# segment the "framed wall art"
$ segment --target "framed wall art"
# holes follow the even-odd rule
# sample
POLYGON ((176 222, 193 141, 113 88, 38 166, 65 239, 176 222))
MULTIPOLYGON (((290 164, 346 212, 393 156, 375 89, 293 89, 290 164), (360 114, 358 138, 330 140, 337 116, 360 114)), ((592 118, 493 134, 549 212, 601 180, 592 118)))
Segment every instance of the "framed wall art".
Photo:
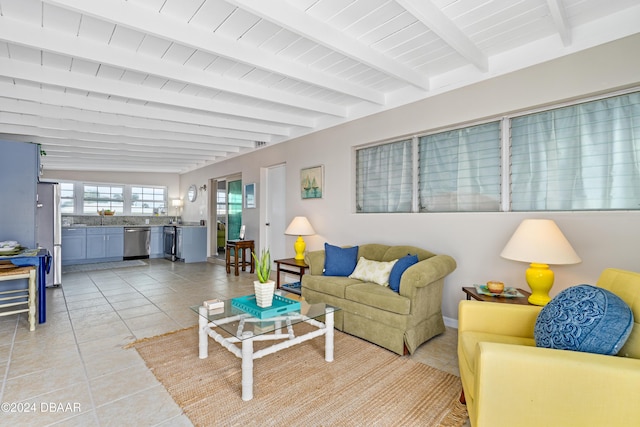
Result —
POLYGON ((323 197, 324 187, 324 165, 301 169, 300 183, 301 197, 303 199, 314 199, 323 197))
POLYGON ((245 187, 245 193, 244 195, 245 205, 244 207, 249 209, 254 208, 256 208, 256 206, 255 183, 250 183, 252 184, 246 184, 245 187))

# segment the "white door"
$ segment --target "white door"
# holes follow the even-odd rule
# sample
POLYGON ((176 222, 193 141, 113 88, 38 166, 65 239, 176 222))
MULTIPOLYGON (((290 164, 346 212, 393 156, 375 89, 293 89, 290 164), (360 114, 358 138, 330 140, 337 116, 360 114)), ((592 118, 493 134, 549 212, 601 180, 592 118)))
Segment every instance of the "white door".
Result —
POLYGON ((286 194, 285 190, 286 184, 286 165, 283 164, 267 168, 266 173, 266 186, 265 237, 266 247, 269 248, 272 260, 286 258, 288 252, 285 247, 285 237, 284 233, 286 226, 286 194))

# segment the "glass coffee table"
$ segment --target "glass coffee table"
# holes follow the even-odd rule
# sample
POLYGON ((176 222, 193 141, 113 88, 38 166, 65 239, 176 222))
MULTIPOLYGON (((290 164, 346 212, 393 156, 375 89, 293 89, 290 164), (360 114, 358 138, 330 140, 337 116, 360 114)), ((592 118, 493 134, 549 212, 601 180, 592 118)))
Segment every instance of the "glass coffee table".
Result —
POLYGON ((309 304, 304 301, 300 301, 301 305, 299 309, 262 319, 239 308, 232 306, 232 299, 224 300, 224 307, 217 309, 210 310, 203 306, 194 306, 190 308, 199 315, 198 333, 199 337, 199 358, 204 359, 208 357, 208 336, 221 345, 241 360, 242 380, 242 400, 247 401, 253 399, 253 360, 257 359, 323 335, 325 336, 325 359, 328 363, 333 361, 334 343, 334 312, 341 309, 323 303, 309 304), (311 332, 296 335, 292 326, 303 322, 315 327, 311 332), (279 341, 270 346, 254 351, 254 341, 279 341), (219 330, 226 332, 229 336, 220 335, 219 330), (324 323, 317 319, 324 317, 324 323))

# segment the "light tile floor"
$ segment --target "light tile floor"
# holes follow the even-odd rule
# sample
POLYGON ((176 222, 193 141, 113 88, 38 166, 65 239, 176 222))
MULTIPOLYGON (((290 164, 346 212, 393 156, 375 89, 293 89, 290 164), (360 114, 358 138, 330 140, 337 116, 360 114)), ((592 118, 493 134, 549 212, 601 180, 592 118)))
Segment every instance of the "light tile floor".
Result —
MULTIPOLYGON (((63 274, 63 287, 47 289, 47 322, 29 333, 26 314, 0 317, 0 399, 2 403, 0 424, 19 426, 191 426, 190 422, 150 371, 134 349, 123 349, 125 345, 136 340, 191 326, 197 323, 197 317, 188 307, 210 298, 229 298, 252 293, 253 275, 242 273, 237 277, 227 274, 223 265, 208 263, 183 264, 151 259, 145 266, 63 274)), ((446 332, 421 346, 411 358, 458 376, 456 350, 457 330, 448 328, 446 332)))

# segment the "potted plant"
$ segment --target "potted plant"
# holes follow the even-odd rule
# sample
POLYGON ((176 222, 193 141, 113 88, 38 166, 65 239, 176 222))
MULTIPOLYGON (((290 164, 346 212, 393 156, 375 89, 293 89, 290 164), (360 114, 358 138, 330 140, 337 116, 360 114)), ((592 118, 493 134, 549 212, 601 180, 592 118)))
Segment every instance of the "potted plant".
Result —
POLYGON ((252 251, 252 256, 255 262, 255 268, 258 280, 254 282, 254 288, 256 299, 257 306, 264 308, 271 307, 275 288, 275 281, 270 280, 271 264, 270 253, 268 249, 263 249, 259 257, 252 251))

